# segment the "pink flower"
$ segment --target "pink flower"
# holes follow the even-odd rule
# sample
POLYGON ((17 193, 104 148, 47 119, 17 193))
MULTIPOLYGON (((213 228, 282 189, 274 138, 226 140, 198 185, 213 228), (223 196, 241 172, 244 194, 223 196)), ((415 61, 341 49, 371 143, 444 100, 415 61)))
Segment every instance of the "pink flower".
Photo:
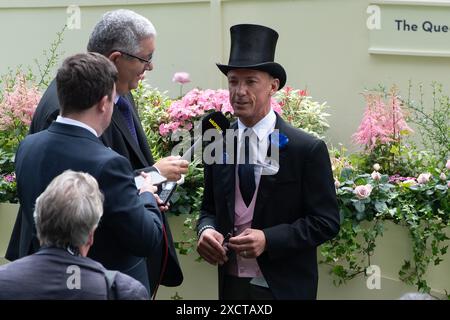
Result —
POLYGON ((440 179, 443 181, 446 181, 447 177, 446 177, 445 173, 442 172, 440 175, 440 179))
POLYGON ((450 181, 448 181, 447 186, 449 189, 450 187, 450 181))
POLYGON ((340 187, 340 183, 339 180, 335 179, 334 182, 336 190, 337 189, 340 187))
POLYGON ((380 181, 381 179, 381 174, 379 172, 375 171, 373 171, 371 175, 372 179, 376 181, 380 181))
POLYGON ((28 127, 31 122, 32 116, 41 97, 41 95, 37 88, 32 86, 30 88, 24 75, 18 75, 15 81, 15 84, 11 91, 5 91, 3 99, 0 103, 0 129, 14 131, 14 135, 17 135, 18 128, 22 131, 24 136, 28 130, 28 127))
POLYGON ((6 182, 10 183, 15 181, 16 180, 15 173, 10 174, 6 175, 3 177, 6 182))
POLYGON ((280 115, 282 115, 282 109, 280 104, 273 98, 271 98, 271 106, 274 111, 280 115))
POLYGON ((357 197, 357 198, 362 199, 368 198, 370 195, 372 190, 372 186, 369 184, 365 185, 361 185, 356 187, 354 191, 354 192, 357 197))
POLYGON ((449 171, 450 169, 450 159, 448 159, 446 165, 446 167, 449 171))
POLYGON ((303 96, 307 96, 307 91, 305 90, 300 90, 299 93, 299 95, 303 97, 303 96))
POLYGON ((159 127, 159 131, 162 136, 165 136, 169 134, 169 129, 167 124, 161 124, 159 127))
POLYGON ((429 173, 423 173, 418 176, 417 181, 420 184, 425 184, 429 182, 430 180, 431 174, 429 173))
POLYGON ((394 87, 389 94, 387 103, 384 100, 384 94, 378 93, 368 93, 364 95, 366 102, 366 109, 362 120, 356 133, 352 136, 355 143, 366 146, 364 147, 370 151, 378 144, 386 144, 392 141, 397 141, 403 135, 413 132, 404 119, 401 100, 394 87))
POLYGON ((176 73, 175 73, 172 79, 173 82, 178 82, 176 83, 182 84, 189 83, 191 81, 188 73, 184 72, 178 72, 176 73))

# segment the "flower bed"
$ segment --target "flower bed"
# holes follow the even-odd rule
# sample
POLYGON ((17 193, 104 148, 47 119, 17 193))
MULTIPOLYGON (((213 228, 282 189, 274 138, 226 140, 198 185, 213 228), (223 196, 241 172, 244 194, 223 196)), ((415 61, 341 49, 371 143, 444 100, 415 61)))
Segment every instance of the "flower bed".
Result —
MULTIPOLYGON (((322 258, 322 271, 328 270, 334 283, 339 285, 361 276, 367 278, 367 269, 385 248, 377 246, 384 233, 385 223, 403 226, 408 234, 408 252, 405 259, 396 254, 398 270, 389 272, 391 279, 393 274, 411 288, 430 293, 431 288, 427 281, 427 271, 431 265, 439 265, 447 252, 449 217, 450 164, 447 160, 449 145, 438 145, 446 139, 438 132, 449 132, 448 118, 441 117, 448 111, 448 99, 442 94, 433 98, 438 102, 431 113, 426 113, 426 108, 401 98, 396 88, 392 87, 389 91, 382 89, 365 92, 366 110, 360 126, 354 136, 355 143, 361 145, 363 150, 359 153, 347 154, 345 148, 336 149, 330 146, 330 154, 336 181, 336 189, 341 215, 341 231, 336 238, 320 247, 322 258), (407 121, 420 125, 426 123, 436 123, 436 127, 428 127, 429 141, 438 147, 422 149, 417 147, 410 138, 414 133, 407 121)), ((167 155, 176 143, 169 138, 178 129, 192 130, 194 122, 211 110, 224 112, 229 118, 233 117, 226 90, 204 90, 194 89, 181 98, 173 101, 157 90, 141 86, 136 95, 140 105, 147 106, 140 111, 155 150, 158 155, 167 155), (156 129, 160 132, 156 137, 153 133, 156 129)), ((316 102, 304 91, 287 87, 274 96, 272 106, 286 121, 317 136, 326 138, 328 107, 325 103, 316 102)), ((181 253, 188 253, 195 247, 196 237, 192 231, 198 214, 202 193, 202 166, 200 161, 194 160, 189 172, 174 201, 172 212, 190 214, 185 222, 184 239, 177 243, 181 253)))

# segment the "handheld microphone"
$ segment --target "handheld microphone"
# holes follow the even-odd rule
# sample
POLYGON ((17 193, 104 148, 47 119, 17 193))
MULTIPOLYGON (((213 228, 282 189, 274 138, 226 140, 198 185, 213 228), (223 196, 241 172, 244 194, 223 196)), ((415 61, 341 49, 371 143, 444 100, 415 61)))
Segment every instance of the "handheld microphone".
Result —
MULTIPOLYGON (((202 134, 187 151, 183 154, 182 159, 189 161, 191 160, 191 157, 198 145, 202 143, 202 138, 204 133, 209 129, 215 129, 223 135, 230 126, 228 119, 220 112, 215 112, 205 116, 202 120, 201 124, 202 128, 202 134)), ((162 200, 164 204, 167 204, 170 199, 176 188, 177 184, 176 182, 166 182, 163 186, 162 190, 159 194, 160 199, 162 200)))
POLYGON ((183 154, 182 159, 190 161, 195 149, 203 142, 203 136, 206 131, 210 129, 216 129, 220 134, 224 135, 226 130, 230 127, 230 123, 228 119, 224 116, 222 112, 217 111, 209 114, 204 117, 201 122, 202 134, 187 151, 183 154))

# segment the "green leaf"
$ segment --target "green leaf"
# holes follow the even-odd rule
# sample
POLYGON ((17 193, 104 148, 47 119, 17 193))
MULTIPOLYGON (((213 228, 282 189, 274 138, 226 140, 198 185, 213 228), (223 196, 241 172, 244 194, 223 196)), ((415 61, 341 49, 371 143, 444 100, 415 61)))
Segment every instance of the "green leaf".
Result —
POLYGON ((360 213, 365 211, 365 206, 363 202, 359 201, 355 201, 353 204, 356 210, 360 213))
POLYGON ((341 180, 350 180, 353 172, 353 169, 346 167, 347 168, 343 168, 341 172, 340 179, 341 180))
POLYGON ((356 219, 359 221, 361 221, 365 219, 366 217, 366 216, 365 212, 358 212, 356 215, 356 219))
POLYGON ((388 208, 385 202, 381 201, 376 201, 375 204, 375 208, 377 211, 378 212, 382 213, 388 210, 388 208))

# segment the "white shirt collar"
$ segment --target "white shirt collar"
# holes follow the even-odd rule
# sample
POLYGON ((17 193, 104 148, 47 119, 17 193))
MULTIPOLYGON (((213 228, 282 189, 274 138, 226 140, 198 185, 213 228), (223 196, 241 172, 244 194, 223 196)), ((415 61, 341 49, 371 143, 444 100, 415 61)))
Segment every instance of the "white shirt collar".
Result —
POLYGON ((58 115, 57 119, 55 120, 56 122, 81 127, 89 131, 97 137, 99 137, 99 136, 95 130, 91 127, 84 123, 77 120, 76 120, 58 115))
MULTIPOLYGON (((252 127, 252 129, 258 137, 258 141, 262 141, 271 133, 272 133, 275 127, 276 121, 276 116, 273 110, 270 110, 267 115, 252 127)), ((238 129, 243 131, 247 128, 238 118, 238 129)))

